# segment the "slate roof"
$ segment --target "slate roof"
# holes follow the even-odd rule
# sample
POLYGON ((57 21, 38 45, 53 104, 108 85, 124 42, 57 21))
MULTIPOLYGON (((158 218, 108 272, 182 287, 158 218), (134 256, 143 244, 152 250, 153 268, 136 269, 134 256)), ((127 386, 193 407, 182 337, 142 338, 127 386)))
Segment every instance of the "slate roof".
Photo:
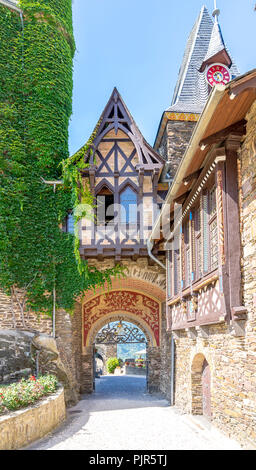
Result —
POLYGON ((216 19, 213 26, 211 37, 207 53, 204 59, 204 61, 206 61, 213 56, 224 49, 226 49, 220 26, 216 15, 216 19))
MULTIPOLYGON (((218 21, 213 21, 206 7, 203 6, 188 39, 183 59, 174 93, 171 107, 166 111, 177 112, 196 113, 200 114, 203 110, 209 95, 208 85, 206 81, 204 72, 198 72, 203 62, 225 48, 232 60, 227 48, 226 48, 218 21)), ((238 69, 233 61, 230 71, 233 79, 239 74, 238 69)))

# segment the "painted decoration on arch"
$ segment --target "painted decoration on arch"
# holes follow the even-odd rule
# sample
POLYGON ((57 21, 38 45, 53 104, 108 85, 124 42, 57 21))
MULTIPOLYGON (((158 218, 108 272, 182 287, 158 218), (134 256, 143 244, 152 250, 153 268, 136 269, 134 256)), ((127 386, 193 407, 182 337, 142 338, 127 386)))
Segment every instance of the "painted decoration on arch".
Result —
POLYGON ((86 303, 83 307, 84 333, 84 346, 87 345, 89 333, 97 321, 112 313, 131 313, 137 317, 138 321, 141 319, 149 328, 154 336, 157 346, 159 346, 160 328, 160 308, 159 303, 146 295, 135 292, 122 290, 120 291, 115 291, 99 295, 86 303))

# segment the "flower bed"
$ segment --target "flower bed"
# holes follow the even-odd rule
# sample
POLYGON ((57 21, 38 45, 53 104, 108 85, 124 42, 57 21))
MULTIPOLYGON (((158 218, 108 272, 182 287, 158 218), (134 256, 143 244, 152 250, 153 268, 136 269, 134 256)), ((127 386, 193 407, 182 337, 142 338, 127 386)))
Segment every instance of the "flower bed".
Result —
POLYGON ((28 380, 22 379, 20 382, 12 384, 8 386, 0 387, 0 416, 10 411, 14 411, 28 406, 33 404, 41 398, 53 393, 58 389, 58 383, 56 377, 52 375, 45 376, 41 376, 37 379, 32 375, 28 380))

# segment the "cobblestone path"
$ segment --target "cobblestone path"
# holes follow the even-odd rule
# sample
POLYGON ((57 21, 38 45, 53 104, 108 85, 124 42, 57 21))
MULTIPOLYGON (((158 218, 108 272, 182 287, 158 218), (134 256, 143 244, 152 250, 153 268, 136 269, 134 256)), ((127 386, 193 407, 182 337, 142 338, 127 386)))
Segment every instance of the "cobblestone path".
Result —
POLYGON ((230 440, 210 425, 202 418, 197 418, 184 415, 174 408, 169 406, 168 402, 160 397, 148 395, 145 391, 145 381, 144 377, 126 376, 106 376, 96 379, 96 390, 93 395, 84 397, 76 406, 68 410, 67 422, 52 434, 32 445, 27 449, 40 450, 136 450, 169 450, 178 449, 196 450, 239 449, 239 445, 234 441, 230 440))

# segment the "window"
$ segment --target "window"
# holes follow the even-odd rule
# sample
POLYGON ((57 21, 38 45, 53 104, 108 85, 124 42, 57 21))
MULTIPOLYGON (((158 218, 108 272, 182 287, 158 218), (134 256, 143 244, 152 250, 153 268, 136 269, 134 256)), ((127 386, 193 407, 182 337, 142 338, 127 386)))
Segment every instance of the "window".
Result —
POLYGON ((120 196, 121 212, 121 223, 132 224, 137 224, 137 195, 130 187, 126 187, 126 189, 122 192, 120 196))
POLYGON ((203 267, 204 273, 206 273, 217 268, 218 266, 218 234, 217 221, 216 198, 216 187, 214 186, 209 190, 205 191, 203 195, 203 260, 203 267))
POLYGON ((174 295, 178 295, 178 294, 180 290, 181 281, 180 276, 180 251, 181 250, 178 249, 174 250, 174 295))
POLYGON ((184 228, 184 252, 185 272, 185 280, 184 278, 185 283, 184 287, 186 287, 190 284, 191 276, 191 272, 190 253, 190 245, 189 226, 189 220, 185 223, 184 228))
POLYGON ((106 187, 103 187, 101 191, 97 194, 97 221, 98 225, 103 225, 112 224, 114 221, 114 196, 112 192, 106 187))
POLYGON ((172 295, 172 251, 167 251, 167 295, 169 299, 172 295))
POLYGON ((217 221, 216 198, 216 187, 214 186, 209 193, 209 227, 210 249, 210 264, 211 270, 216 269, 218 266, 218 236, 217 221))
POLYGON ((66 231, 69 233, 74 234, 74 218, 72 213, 69 213, 66 219, 66 231))
POLYGON ((198 279, 201 277, 202 273, 202 256, 201 249, 202 251, 201 238, 201 214, 200 207, 198 207, 195 212, 195 269, 196 273, 195 274, 195 278, 198 279))

